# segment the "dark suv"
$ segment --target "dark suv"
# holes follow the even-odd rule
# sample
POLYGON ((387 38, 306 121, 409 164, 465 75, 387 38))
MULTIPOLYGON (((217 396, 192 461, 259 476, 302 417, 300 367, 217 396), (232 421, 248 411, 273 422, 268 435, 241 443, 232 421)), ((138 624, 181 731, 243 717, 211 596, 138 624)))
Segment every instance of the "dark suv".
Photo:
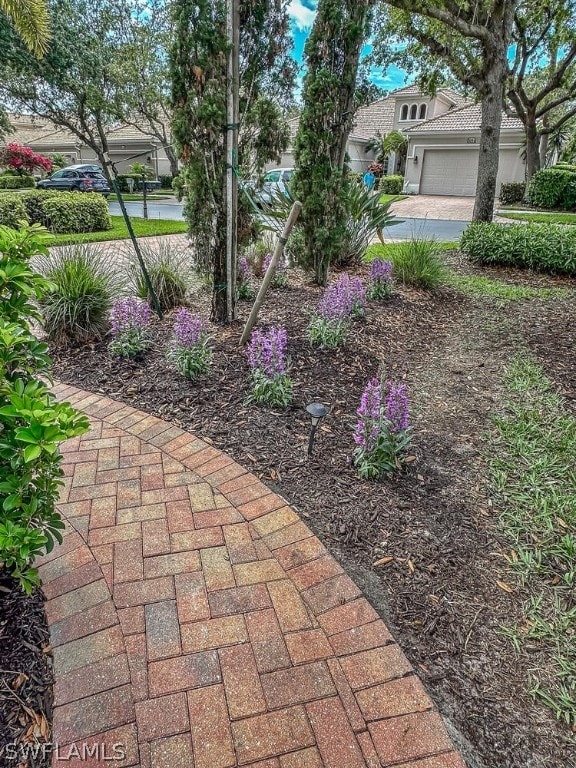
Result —
POLYGON ((98 166, 94 165, 76 165, 59 170, 47 178, 37 182, 36 187, 40 189, 51 190, 57 190, 77 192, 97 192, 102 194, 106 197, 110 194, 111 190, 107 180, 98 166))

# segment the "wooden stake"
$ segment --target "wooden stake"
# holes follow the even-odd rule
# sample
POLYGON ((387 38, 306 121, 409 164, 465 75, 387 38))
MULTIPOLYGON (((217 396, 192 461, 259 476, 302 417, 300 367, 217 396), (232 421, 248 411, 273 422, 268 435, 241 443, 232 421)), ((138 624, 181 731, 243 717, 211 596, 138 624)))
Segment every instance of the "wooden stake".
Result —
POLYGON ((244 328, 240 342, 240 346, 245 345, 257 320, 258 314, 275 273, 278 264, 289 236, 296 222, 302 208, 301 202, 295 200, 283 230, 282 234, 278 237, 270 264, 264 277, 248 319, 244 328))

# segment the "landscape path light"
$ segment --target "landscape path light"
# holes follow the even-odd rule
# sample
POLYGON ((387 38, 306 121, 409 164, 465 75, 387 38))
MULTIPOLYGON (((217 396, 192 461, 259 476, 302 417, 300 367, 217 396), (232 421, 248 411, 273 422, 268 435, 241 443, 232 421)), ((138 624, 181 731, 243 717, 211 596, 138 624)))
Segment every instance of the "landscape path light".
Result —
POLYGON ((315 436, 318 425, 322 419, 330 412, 330 407, 322 403, 314 402, 305 407, 311 418, 311 426, 308 444, 308 456, 312 455, 313 451, 315 436))

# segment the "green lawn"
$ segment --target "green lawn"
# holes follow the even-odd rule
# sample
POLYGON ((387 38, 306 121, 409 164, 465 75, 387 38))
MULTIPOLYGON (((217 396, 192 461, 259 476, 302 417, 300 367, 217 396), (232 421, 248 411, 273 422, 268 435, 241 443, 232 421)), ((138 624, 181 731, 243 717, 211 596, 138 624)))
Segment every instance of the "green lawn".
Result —
MULTIPOLYGON (((63 245, 92 242, 101 242, 125 239, 129 237, 123 217, 119 216, 111 216, 113 226, 111 230, 78 234, 59 234, 53 235, 52 245, 63 245)), ((155 219, 146 220, 138 218, 132 218, 132 226, 137 237, 143 237, 183 233, 187 232, 187 223, 183 221, 178 221, 155 219)))
MULTIPOLYGON (((377 258, 390 259, 396 251, 401 249, 401 242, 393 242, 384 244, 373 244, 368 247, 364 256, 364 262, 369 263, 377 258)), ((456 249, 458 246, 458 242, 453 242, 444 241, 435 243, 436 246, 439 251, 448 251, 456 249)))
POLYGON ((528 221, 535 223, 564 224, 571 225, 576 225, 576 213, 543 213, 528 211, 524 212, 499 212, 498 215, 504 218, 516 220, 528 221))
POLYGON ((409 196, 405 195, 400 195, 382 194, 380 197, 380 201, 382 204, 389 203, 406 199, 409 196))

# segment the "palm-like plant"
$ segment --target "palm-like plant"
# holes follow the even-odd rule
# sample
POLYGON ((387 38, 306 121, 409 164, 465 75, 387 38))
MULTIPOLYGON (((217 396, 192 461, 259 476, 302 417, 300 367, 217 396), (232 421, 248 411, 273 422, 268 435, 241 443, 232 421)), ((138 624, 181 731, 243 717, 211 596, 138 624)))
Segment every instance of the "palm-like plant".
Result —
POLYGON ((386 160, 388 153, 385 144, 386 137, 379 132, 368 141, 365 147, 365 153, 374 152, 376 162, 382 163, 386 160))
POLYGON ((129 168, 129 173, 133 176, 140 178, 151 179, 155 174, 153 169, 149 166, 145 164, 141 163, 133 163, 129 168))
POLYGON ((408 139, 399 131, 393 131, 385 135, 378 133, 366 143, 365 154, 374 150, 376 162, 383 164, 392 153, 402 158, 406 157, 408 145, 408 139))
POLYGON ((0 11, 7 16, 20 36, 28 47, 38 58, 42 57, 47 50, 50 37, 50 26, 48 9, 45 0, 0 0, 0 11))

